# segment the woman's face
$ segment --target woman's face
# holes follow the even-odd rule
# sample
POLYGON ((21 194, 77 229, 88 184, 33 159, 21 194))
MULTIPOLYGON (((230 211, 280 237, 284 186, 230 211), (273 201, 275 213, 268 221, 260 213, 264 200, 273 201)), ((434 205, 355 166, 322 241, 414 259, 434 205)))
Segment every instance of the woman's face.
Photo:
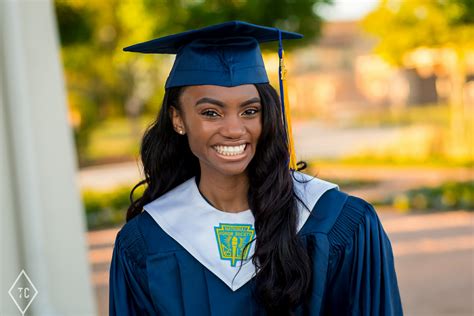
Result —
POLYGON ((175 107, 171 107, 171 111, 174 128, 178 132, 181 128, 187 136, 190 148, 194 155, 200 159, 201 173, 208 172, 215 172, 225 175, 237 175, 243 173, 254 156, 262 128, 262 108, 258 92, 254 85, 244 85, 232 87, 224 87, 211 85, 187 86, 181 94, 180 101, 181 112, 176 111, 175 107))

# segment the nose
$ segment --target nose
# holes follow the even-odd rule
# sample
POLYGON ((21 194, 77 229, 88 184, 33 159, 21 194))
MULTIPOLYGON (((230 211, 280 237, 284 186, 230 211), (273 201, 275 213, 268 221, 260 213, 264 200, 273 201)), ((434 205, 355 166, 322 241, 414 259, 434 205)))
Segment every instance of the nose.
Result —
POLYGON ((221 132, 222 135, 228 138, 236 138, 234 139, 240 138, 244 135, 246 130, 245 125, 242 118, 237 115, 236 116, 232 115, 233 116, 228 116, 223 125, 221 132))

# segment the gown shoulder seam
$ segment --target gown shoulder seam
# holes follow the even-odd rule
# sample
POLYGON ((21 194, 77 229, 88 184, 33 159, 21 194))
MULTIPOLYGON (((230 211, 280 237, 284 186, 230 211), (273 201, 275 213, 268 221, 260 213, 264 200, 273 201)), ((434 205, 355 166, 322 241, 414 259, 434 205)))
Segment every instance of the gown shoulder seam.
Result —
POLYGON ((338 218, 347 200, 348 194, 335 188, 332 188, 323 193, 321 197, 310 212, 307 221, 301 230, 301 235, 303 236, 307 235, 322 234, 328 237, 328 235, 338 218))
POLYGON ((117 238, 120 242, 122 248, 129 258, 131 260, 136 264, 141 265, 146 260, 144 256, 148 253, 147 246, 145 241, 141 230, 139 226, 139 215, 125 224, 119 232, 117 238))
POLYGON ((362 199, 355 196, 349 195, 343 207, 334 224, 327 234, 330 245, 330 255, 334 255, 339 253, 342 251, 354 240, 356 232, 360 225, 364 225, 367 217, 365 216, 370 210, 370 203, 362 199))

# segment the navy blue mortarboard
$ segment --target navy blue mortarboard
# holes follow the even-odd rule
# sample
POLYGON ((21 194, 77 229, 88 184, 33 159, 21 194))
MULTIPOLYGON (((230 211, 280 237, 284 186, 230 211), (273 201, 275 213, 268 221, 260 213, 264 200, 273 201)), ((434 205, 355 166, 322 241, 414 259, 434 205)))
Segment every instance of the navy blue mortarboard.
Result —
POLYGON ((291 160, 290 167, 295 169, 296 165, 291 134, 291 124, 289 120, 289 109, 284 107, 286 96, 285 89, 286 71, 284 65, 282 39, 299 39, 303 37, 301 34, 285 31, 275 28, 256 25, 240 21, 232 21, 167 36, 140 43, 124 48, 124 51, 154 54, 176 54, 175 61, 164 88, 193 85, 215 85, 231 87, 246 84, 269 83, 260 49, 259 43, 274 41, 279 41, 280 71, 280 93, 285 125, 287 132, 291 160))
POLYGON ((296 33, 281 31, 275 28, 261 26, 239 21, 233 21, 163 37, 137 44, 124 48, 125 51, 158 54, 176 54, 176 58, 172 69, 166 83, 166 88, 179 86, 208 84, 224 86, 235 86, 245 84, 268 83, 268 80, 259 46, 259 43, 279 40, 279 31, 282 39, 299 39, 303 36, 296 33))

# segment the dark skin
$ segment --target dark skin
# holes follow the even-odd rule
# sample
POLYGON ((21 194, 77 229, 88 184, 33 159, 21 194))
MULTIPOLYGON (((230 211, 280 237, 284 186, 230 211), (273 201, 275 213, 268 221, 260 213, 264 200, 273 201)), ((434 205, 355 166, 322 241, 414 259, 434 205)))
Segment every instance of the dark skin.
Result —
POLYGON ((239 212, 249 209, 247 196, 249 187, 248 178, 246 171, 248 165, 254 156, 259 138, 262 130, 262 109, 258 92, 254 85, 244 85, 232 87, 224 87, 211 85, 187 86, 182 93, 180 99, 181 112, 174 107, 170 107, 170 114, 176 132, 187 136, 191 151, 199 160, 201 172, 199 187, 201 192, 217 209, 227 212, 239 212))

